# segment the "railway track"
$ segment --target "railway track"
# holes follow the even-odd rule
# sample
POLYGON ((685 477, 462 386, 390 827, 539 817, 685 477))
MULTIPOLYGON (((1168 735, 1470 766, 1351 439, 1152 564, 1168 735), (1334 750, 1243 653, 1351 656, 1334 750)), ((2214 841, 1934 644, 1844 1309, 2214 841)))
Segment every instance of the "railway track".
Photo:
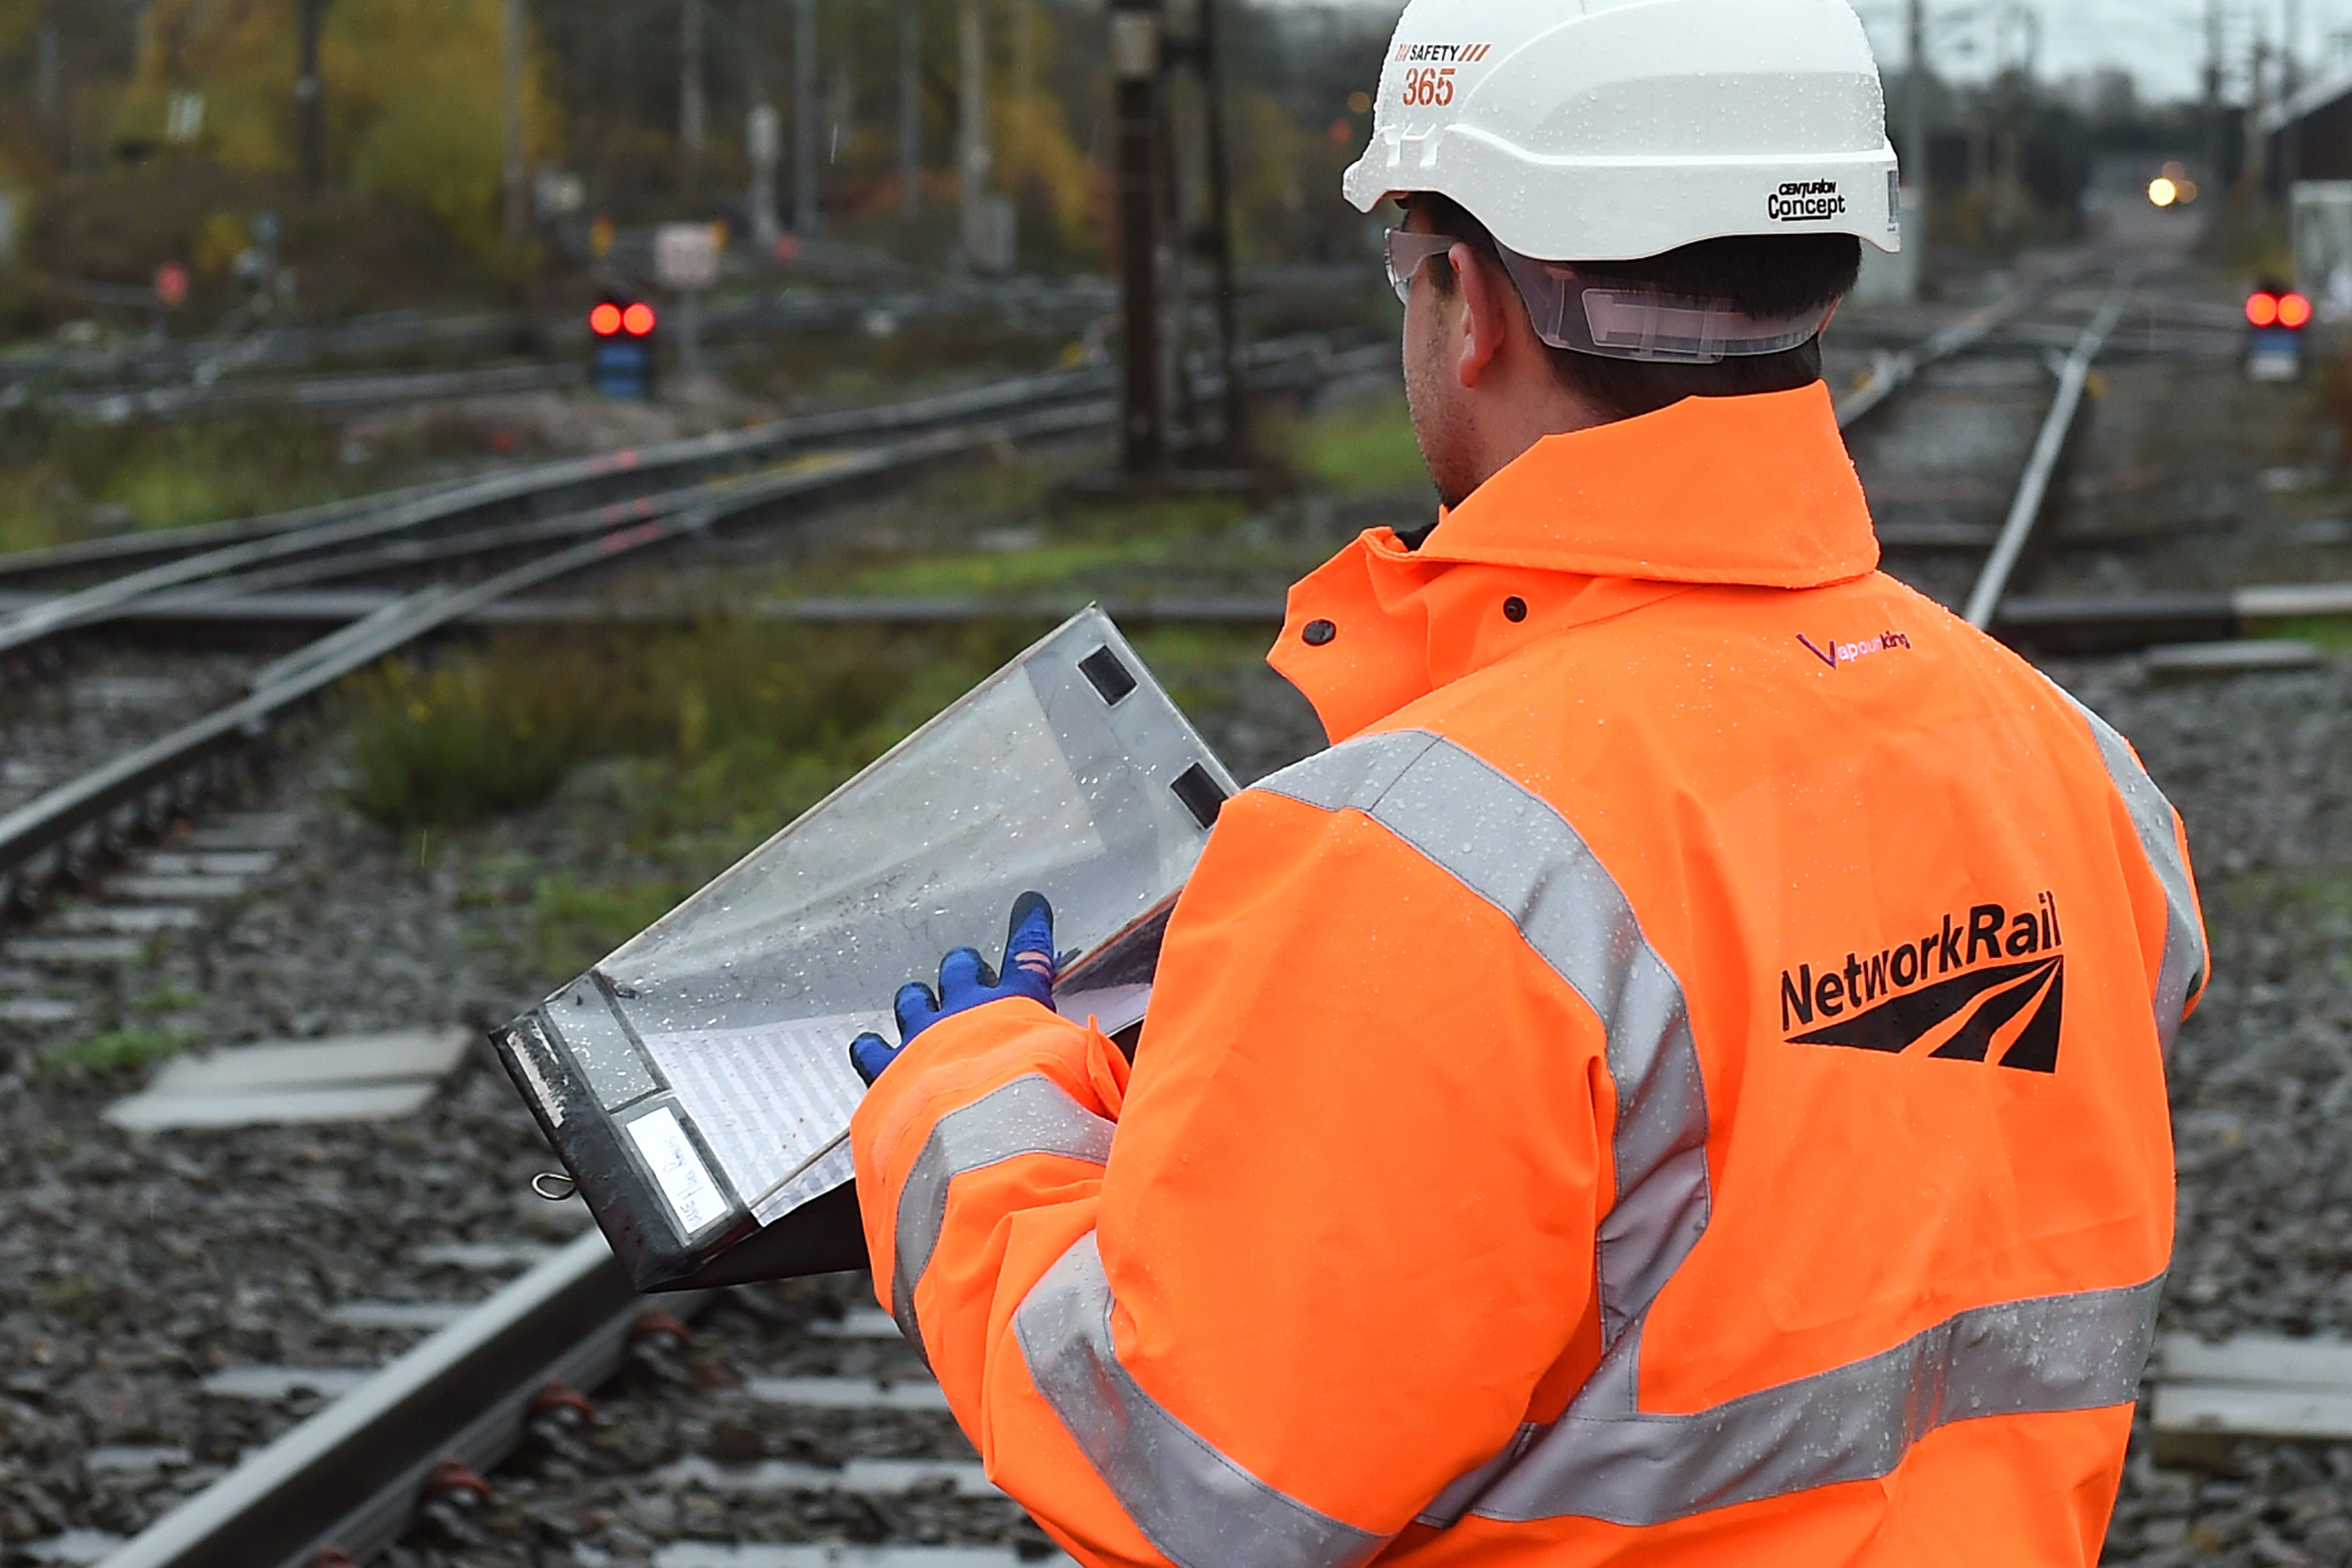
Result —
MULTIPOLYGON (((169 591, 233 609, 245 593, 518 558, 515 564, 463 586, 438 580, 390 597, 365 614, 256 674, 251 692, 0 815, 0 905, 31 906, 52 883, 72 880, 187 809, 224 758, 349 674, 515 596, 648 550, 864 486, 991 444, 1101 430, 1115 417, 1105 371, 1078 371, 876 410, 815 417, 514 473, 368 505, 227 528, 142 569, 36 602, 0 620, 0 654, 21 653, 58 636, 115 622, 169 591)), ((1267 387, 1351 372, 1376 361, 1379 350, 1351 360, 1321 340, 1265 345, 1246 370, 1267 387)), ((18 565, 24 576, 88 560, 89 552, 60 551, 18 565)))
MULTIPOLYGON (((516 1219, 528 1145, 492 1129, 504 1085, 478 1075, 436 1134, 467 1129, 499 1155, 484 1167, 498 1194, 468 1193, 458 1243, 405 1239, 387 1270, 434 1246, 539 1248, 533 1268, 457 1318, 448 1298, 358 1303, 362 1322, 444 1324, 379 1371, 349 1364, 215 1368, 342 1395, 304 1420, 296 1406, 237 1428, 244 1460, 128 1540, 87 1540, 73 1550, 120 1568, 208 1563, 320 1564, 389 1550, 405 1563, 534 1562, 561 1552, 575 1562, 650 1562, 670 1568, 877 1564, 972 1568, 1047 1550, 1011 1505, 991 1494, 906 1348, 837 1281, 730 1294, 695 1329, 646 1312, 683 1317, 705 1303, 634 1301, 593 1234, 518 1242, 481 1238, 549 1224, 516 1219), (624 1375, 608 1396, 593 1385, 616 1367, 624 1375), (633 1442, 639 1427, 667 1432, 664 1442, 633 1442)), ((2131 335, 2131 301, 2103 275, 2062 309, 1996 312, 1883 365, 1884 390, 1846 410, 1870 479, 1923 439, 1914 392, 1950 398, 1982 361, 2018 360, 2034 373, 1994 383, 2006 407, 1983 434, 2019 476, 2004 494, 1968 497, 1962 518, 1939 500, 1926 517, 1889 520, 1916 532, 1889 555, 1949 600, 2016 603, 2006 591, 2085 435, 2079 420, 2103 349, 2131 335), (2044 370, 2039 350, 2063 341, 2070 351, 2058 375, 2044 370)), ((375 632, 355 628, 279 674, 281 679, 324 681, 374 656, 371 637, 421 633, 463 614, 446 589, 386 599, 375 632)), ((131 794, 99 813, 36 852, 56 852, 163 782, 117 779, 131 794)), ((307 559, 298 551, 189 580, 252 588, 233 574, 307 559)), ((1003 605, 902 608, 903 614, 1004 614, 1003 605)), ((182 584, 113 601, 108 615, 131 615, 182 584)), ((282 1347, 284 1363, 331 1356, 335 1341, 282 1347)), ((210 853, 254 855, 231 826, 210 853)), ((173 862, 160 874, 200 875, 203 866, 173 862)), ((475 608, 524 592, 517 579, 475 608)), ((0 843, 25 812, 0 821, 0 843)))
MULTIPOLYGON (((403 310, 336 323, 261 325, 245 332, 194 340, 144 339, 111 347, 19 353, 0 361, 0 413, 36 402, 65 417, 105 423, 173 420, 240 410, 279 408, 331 415, 427 402, 566 388, 584 380, 585 323, 524 313, 450 315, 403 310)), ((701 324, 707 350, 716 357, 831 331, 887 336, 954 319, 993 319, 1076 332, 1117 308, 1116 289, 1107 278, 1014 277, 824 288, 760 287, 712 302, 701 324)), ((1377 275, 1353 267, 1261 268, 1247 270, 1241 280, 1247 298, 1271 299, 1371 286, 1377 275)))
MULTIPOLYGON (((206 825, 155 853, 137 850, 145 831, 192 813, 199 797, 236 768, 257 735, 349 671, 515 594, 740 519, 789 516, 823 497, 985 444, 1099 431, 1113 416, 1096 377, 1083 373, 981 395, 715 442, 402 497, 394 504, 221 531, 119 578, 46 600, 9 627, 19 649, 115 621, 157 593, 215 591, 233 600, 260 571, 369 576, 480 559, 509 565, 469 582, 434 581, 394 595, 377 611, 269 665, 231 664, 223 677, 245 688, 200 716, 22 801, 0 823, 20 889, 72 881, 92 896, 33 934, 10 940, 0 963, 107 970, 114 985, 162 945, 173 954, 158 967, 206 994, 319 990, 318 973, 340 961, 396 971, 335 997, 331 1011, 387 1025, 434 1012, 415 989, 415 933, 385 930, 365 887, 346 884, 348 846, 320 842, 333 830, 299 802, 331 793, 307 779, 290 791, 296 809, 207 815, 206 825), (380 927, 362 951, 322 961, 278 921, 308 889, 333 907, 306 926, 327 930, 380 927), (624 502, 518 518, 511 510, 609 481, 659 485, 624 502), (800 455, 783 465, 698 476, 787 445, 800 455), (425 520, 444 526, 412 549, 425 520)), ((263 1365, 217 1365, 157 1380, 157 1423, 196 1442, 98 1444, 106 1479, 85 1474, 81 1486, 177 1485, 211 1469, 212 1439, 231 1454, 264 1448, 317 1395, 339 1392, 387 1347, 467 1296, 446 1270, 516 1261, 537 1244, 510 1213, 529 1142, 516 1140, 503 1087, 484 1080, 426 1111, 451 1119, 445 1142, 499 1199, 469 1236, 444 1220, 418 1221, 429 1240, 377 1255, 373 1270, 394 1297, 271 1313, 263 1365)), ((186 1125, 185 1116, 236 1118, 255 1097, 341 1114, 385 1096, 409 1103, 456 1066, 446 1034, 268 1047, 236 1082, 155 1083, 165 1107, 85 1106, 135 1132, 186 1125), (410 1079, 383 1082, 388 1055, 410 1079)), ((151 1502, 125 1500, 117 1511, 92 1505, 64 1530, 0 1513, 0 1536, 53 1560, 82 1560, 120 1543, 79 1519, 144 1524, 151 1502)), ((236 1180, 213 1162, 300 1171, 308 1135, 298 1114, 291 1126, 241 1134, 242 1157, 216 1148, 173 1163, 206 1166, 205 1184, 236 1180)), ((1311 382, 1368 367, 1317 343, 1265 353, 1254 366, 1262 382, 1311 382)), ((253 1562, 256 1522, 238 1509, 221 1561, 253 1562)), ((577 1322, 559 1305, 524 1341, 565 1343, 577 1322)), ((479 1360, 462 1365, 448 1397, 474 1400, 484 1391, 479 1360)), ((235 1298, 258 1286, 213 1277, 186 1293, 235 1298)), ((291 1038, 311 1032, 301 1013, 277 1007, 270 1020, 291 1038)), ((272 1228, 281 1238, 322 1227, 323 1217, 307 1211, 272 1228)), ((185 1343, 236 1340, 234 1314, 185 1343)), ((371 1170, 366 1211, 397 1208, 371 1170)), ((106 1184, 84 1172, 59 1187, 79 1194, 106 1184)), ((363 1446, 385 1453, 385 1432, 371 1422, 363 1446)), ((0 1080, 0 1115, 25 1084, 0 1080)), ((202 1270, 208 1260, 173 1256, 162 1266, 202 1270)), ((252 1265, 260 1276, 283 1272, 280 1255, 252 1265)), ((343 1485, 357 1472, 341 1459, 329 1468, 343 1485)), ((47 1113, 18 1129, 36 1143, 47 1113)), ((297 1281, 279 1280, 276 1291, 299 1298, 297 1281)), ((247 1259, 270 1250, 257 1233, 247 1259)))
MULTIPOLYGON (((353 670, 529 590, 783 504, 797 503, 991 441, 1097 427, 1109 417, 1108 372, 1084 369, 877 410, 798 419, 650 448, 542 465, 453 486, 221 528, 137 546, 150 564, 0 614, 0 657, 136 615, 170 593, 182 610, 208 603, 229 621, 245 597, 521 555, 520 563, 461 591, 438 583, 389 597, 357 620, 263 671, 251 693, 0 816, 0 904, 30 907, 51 884, 70 881, 183 810, 216 779, 223 758, 353 670), (732 476, 750 465, 846 441, 884 442, 749 480, 732 476)), ((1873 416, 1923 371, 1981 346, 2023 310, 2023 298, 2000 302, 1938 332, 1915 350, 1882 359, 1842 411, 1849 426, 1873 416)), ((30 581, 108 562, 136 565, 131 546, 63 548, 0 565, 0 580, 30 581)), ((1270 381, 1332 369, 1328 344, 1290 342, 1262 347, 1252 372, 1270 381)))

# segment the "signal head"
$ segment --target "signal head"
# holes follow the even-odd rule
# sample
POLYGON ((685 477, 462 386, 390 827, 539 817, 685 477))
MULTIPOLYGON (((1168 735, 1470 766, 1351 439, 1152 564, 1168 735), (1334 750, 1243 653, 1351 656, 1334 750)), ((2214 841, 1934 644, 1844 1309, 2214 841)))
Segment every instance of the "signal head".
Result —
POLYGON ((624 313, 621 306, 608 301, 597 304, 590 312, 589 324, 593 334, 600 338, 609 338, 618 335, 624 329, 624 313))
POLYGON ((2294 330, 2300 330, 2308 326, 2313 319, 2314 308, 2310 300, 2301 293, 2290 292, 2278 298, 2278 325, 2294 330))
POLYGON ((2249 298, 2245 308, 2246 319, 2251 325, 2258 329, 2267 329, 2278 325, 2281 316, 2281 304, 2278 298, 2269 292, 2257 292, 2249 298))
POLYGON ((622 327, 630 336, 641 338, 650 336, 657 324, 656 315, 651 307, 642 302, 630 304, 622 314, 622 327))

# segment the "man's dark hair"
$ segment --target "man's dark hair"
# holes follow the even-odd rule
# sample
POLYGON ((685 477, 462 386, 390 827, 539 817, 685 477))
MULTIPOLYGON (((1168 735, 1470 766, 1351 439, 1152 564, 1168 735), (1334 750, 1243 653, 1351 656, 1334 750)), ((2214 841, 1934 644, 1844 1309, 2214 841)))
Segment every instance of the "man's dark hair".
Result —
MULTIPOLYGON (((1726 300, 1751 318, 1783 319, 1826 307, 1853 289, 1860 272, 1862 242, 1849 235, 1789 235, 1711 239, 1638 261, 1575 263, 1577 274, 1597 287, 1650 288, 1686 298, 1726 300)), ((1554 372, 1560 384, 1620 420, 1653 413, 1692 396, 1722 397, 1794 390, 1822 379, 1822 350, 1818 338, 1803 346, 1774 355, 1731 357, 1711 365, 1661 363, 1613 359, 1570 350, 1549 349, 1554 372)), ((1428 215, 1430 232, 1455 237, 1504 269, 1498 244, 1485 225, 1458 203, 1439 194, 1414 194, 1412 205, 1428 215)), ((1450 296, 1456 280, 1442 256, 1428 268, 1435 287, 1450 296)))

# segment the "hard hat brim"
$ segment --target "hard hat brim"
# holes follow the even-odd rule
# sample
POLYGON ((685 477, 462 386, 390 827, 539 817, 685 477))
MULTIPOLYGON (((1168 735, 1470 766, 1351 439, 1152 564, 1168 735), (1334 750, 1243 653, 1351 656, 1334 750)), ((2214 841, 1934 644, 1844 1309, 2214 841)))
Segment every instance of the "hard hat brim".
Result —
POLYGON ((1446 195, 1476 216, 1502 245, 1525 256, 1549 261, 1629 261, 1650 257, 1708 239, 1801 234, 1846 234, 1891 255, 1901 250, 1900 194, 1896 160, 1891 144, 1862 153, 1706 161, 1681 159, 1541 159, 1501 144, 1466 126, 1453 129, 1444 177, 1415 181, 1404 156, 1383 156, 1378 142, 1348 172, 1343 189, 1351 204, 1368 214, 1383 200, 1420 193, 1446 195), (1661 183, 1673 184, 1682 198, 1670 205, 1654 200, 1661 183), (1531 204, 1524 193, 1538 178, 1548 200, 1531 204))

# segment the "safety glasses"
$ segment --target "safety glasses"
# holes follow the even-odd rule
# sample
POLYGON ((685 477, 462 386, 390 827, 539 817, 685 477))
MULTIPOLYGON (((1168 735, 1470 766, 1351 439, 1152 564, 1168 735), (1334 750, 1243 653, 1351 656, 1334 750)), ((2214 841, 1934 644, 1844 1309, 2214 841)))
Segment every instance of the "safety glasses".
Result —
MULTIPOLYGON (((1607 358, 1664 363, 1715 364, 1725 359, 1780 354, 1811 341, 1826 329, 1835 303, 1787 319, 1759 319, 1746 316, 1727 301, 1672 296, 1656 289, 1588 287, 1572 266, 1536 261, 1499 246, 1496 251, 1527 308, 1537 335, 1550 347, 1607 358)), ((1388 277, 1400 302, 1409 306, 1413 280, 1423 265, 1465 242, 1454 236, 1391 228, 1385 237, 1388 277)))
POLYGON ((1443 256, 1464 241, 1453 236, 1412 232, 1391 227, 1386 234, 1385 249, 1388 276, 1400 304, 1409 305, 1413 280, 1422 267, 1433 257, 1443 256))

